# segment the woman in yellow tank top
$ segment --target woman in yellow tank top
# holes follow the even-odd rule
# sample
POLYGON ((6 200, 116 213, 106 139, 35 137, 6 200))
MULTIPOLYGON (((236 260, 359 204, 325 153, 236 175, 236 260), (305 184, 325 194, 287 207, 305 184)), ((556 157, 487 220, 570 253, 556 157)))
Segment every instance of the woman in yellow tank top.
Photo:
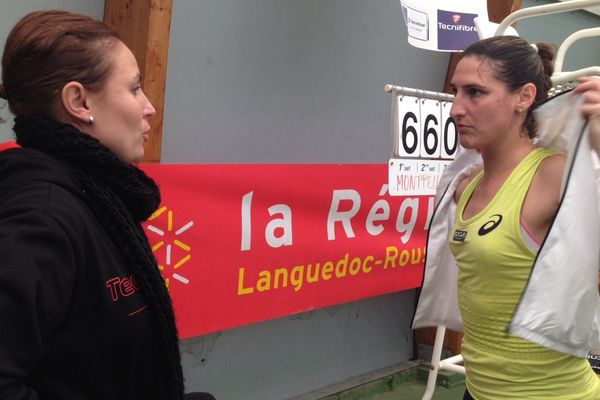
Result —
MULTIPOLYGON (((451 82, 455 97, 451 112, 457 126, 461 145, 466 148, 479 150, 483 160, 483 167, 460 182, 454 196, 457 203, 455 223, 449 242, 458 266, 458 299, 464 325, 464 334, 462 350, 467 374, 467 390, 464 399, 487 400, 522 399, 533 400, 554 398, 564 400, 600 399, 600 382, 586 359, 555 351, 506 333, 513 314, 523 292, 536 256, 539 243, 543 240, 558 208, 562 173, 565 165, 565 156, 533 146, 537 127, 531 111, 547 98, 555 48, 545 44, 531 45, 521 38, 505 36, 486 39, 467 48, 457 66, 451 82)), ((598 153, 600 138, 600 79, 582 78, 576 92, 583 93, 584 102, 581 111, 592 126, 590 137, 592 145, 598 153)))

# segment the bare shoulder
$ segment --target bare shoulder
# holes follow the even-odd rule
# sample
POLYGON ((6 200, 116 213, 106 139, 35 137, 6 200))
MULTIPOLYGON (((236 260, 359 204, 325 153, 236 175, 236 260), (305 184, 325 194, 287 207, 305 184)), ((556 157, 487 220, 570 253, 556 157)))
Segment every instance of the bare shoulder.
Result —
POLYGON ((540 165, 532 183, 544 190, 554 190, 559 191, 562 177, 566 162, 566 157, 561 154, 555 154, 544 159, 540 165))
POLYGON ((546 214, 553 214, 558 206, 560 198, 560 189, 561 181, 566 161, 566 157, 560 153, 546 158, 540 164, 531 184, 527 197, 529 201, 537 205, 539 213, 545 211, 546 214))
POLYGON ((542 240, 545 236, 558 207, 560 202, 560 189, 561 181, 566 161, 566 156, 558 154, 546 158, 542 161, 531 183, 523 205, 522 213, 522 217, 527 225, 538 240, 542 240))

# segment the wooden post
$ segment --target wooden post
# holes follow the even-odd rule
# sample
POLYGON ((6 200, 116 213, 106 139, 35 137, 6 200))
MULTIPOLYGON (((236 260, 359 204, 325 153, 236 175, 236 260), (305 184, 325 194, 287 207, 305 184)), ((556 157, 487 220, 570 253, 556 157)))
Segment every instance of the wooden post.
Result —
POLYGON ((131 50, 136 57, 142 76, 142 84, 144 92, 156 109, 156 115, 152 118, 151 125, 150 139, 145 146, 144 162, 160 162, 162 137, 164 104, 171 18, 173 0, 105 0, 104 22, 120 34, 123 41, 131 50))
MULTIPOLYGON (((507 16, 511 13, 521 8, 522 0, 487 0, 488 17, 491 22, 499 23, 507 16)), ((414 343, 414 351, 415 357, 418 353, 418 344, 433 345, 435 338, 436 328, 424 328, 415 330, 414 343)), ((453 354, 459 354, 460 352, 463 333, 458 332, 447 329, 445 334, 443 348, 448 350, 453 354)), ((460 53, 453 53, 450 57, 443 91, 449 94, 450 90, 449 84, 452 78, 456 66, 460 58, 460 53)))

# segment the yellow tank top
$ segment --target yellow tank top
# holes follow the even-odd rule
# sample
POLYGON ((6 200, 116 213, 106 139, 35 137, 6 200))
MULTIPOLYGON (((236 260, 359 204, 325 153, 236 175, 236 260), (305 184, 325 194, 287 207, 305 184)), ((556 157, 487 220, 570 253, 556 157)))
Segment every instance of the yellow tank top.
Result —
POLYGON ((551 350, 507 333, 507 329, 528 280, 536 254, 525 243, 520 226, 522 204, 535 173, 543 159, 555 153, 545 149, 536 149, 521 161, 486 207, 476 215, 466 220, 462 218, 465 207, 483 176, 483 170, 468 184, 461 196, 457 206, 454 229, 450 235, 449 242, 459 268, 458 283, 458 299, 464 325, 464 336, 461 350, 465 363, 467 388, 476 400, 502 400, 506 399, 533 400, 543 399, 578 400, 600 399, 600 381, 586 359, 551 350))

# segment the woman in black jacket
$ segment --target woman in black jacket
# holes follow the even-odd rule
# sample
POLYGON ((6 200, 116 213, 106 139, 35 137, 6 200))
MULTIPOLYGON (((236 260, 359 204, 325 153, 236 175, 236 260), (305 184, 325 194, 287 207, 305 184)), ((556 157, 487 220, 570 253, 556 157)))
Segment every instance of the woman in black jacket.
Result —
MULTIPOLYGON (((156 112, 141 88, 141 76, 135 57, 114 31, 102 23, 85 16, 59 11, 29 13, 11 30, 3 53, 0 98, 6 99, 15 119, 16 141, 21 148, 0 151, 0 399, 111 399, 178 400, 185 397, 176 325, 170 298, 140 224, 154 212, 160 203, 160 193, 155 183, 132 164, 142 158, 150 127, 148 121, 156 112)), ((211 395, 195 394, 196 399, 213 399, 211 395)))

